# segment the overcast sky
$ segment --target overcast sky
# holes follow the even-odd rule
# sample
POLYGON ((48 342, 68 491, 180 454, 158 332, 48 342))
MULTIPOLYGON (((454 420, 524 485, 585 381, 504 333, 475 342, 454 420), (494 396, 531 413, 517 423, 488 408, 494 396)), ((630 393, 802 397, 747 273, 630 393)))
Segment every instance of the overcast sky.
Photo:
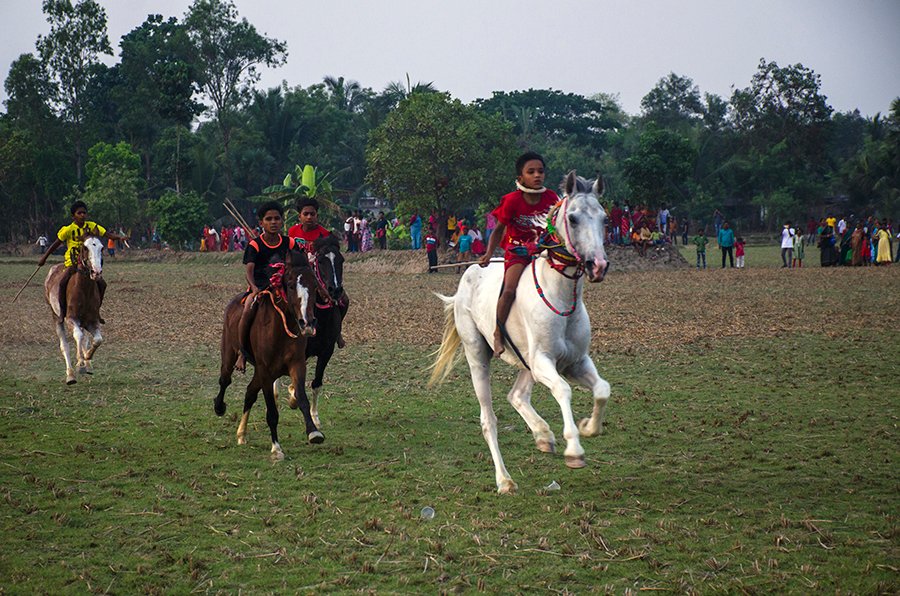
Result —
MULTIPOLYGON (((490 95, 493 90, 555 89, 589 96, 598 92, 617 94, 625 111, 639 114, 641 99, 659 79, 671 72, 692 78, 702 93, 715 93, 728 100, 732 87, 748 87, 761 57, 783 66, 800 63, 821 75, 821 88, 831 106, 842 112, 858 108, 865 116, 888 112, 891 100, 900 95, 900 0, 455 0, 451 3, 426 0, 329 0, 314 2, 299 0, 236 0, 237 10, 263 34, 288 42, 288 64, 273 70, 264 69, 260 87, 310 85, 327 76, 342 76, 380 92, 390 81, 429 82, 465 102, 490 95)), ((22 53, 35 52, 36 37, 49 31, 38 0, 0 0, 0 72, 5 80, 10 64, 22 53)), ((117 54, 120 37, 140 25, 151 12, 182 18, 192 0, 98 0, 107 11, 109 39, 117 54)))

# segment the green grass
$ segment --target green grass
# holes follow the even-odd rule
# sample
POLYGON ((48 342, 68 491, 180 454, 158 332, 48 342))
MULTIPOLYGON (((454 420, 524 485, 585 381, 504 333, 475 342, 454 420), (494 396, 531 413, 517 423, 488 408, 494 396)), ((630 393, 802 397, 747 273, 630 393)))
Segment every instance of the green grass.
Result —
MULTIPOLYGON (((589 468, 568 471, 560 456, 538 453, 523 422, 503 398, 513 378, 512 368, 498 365, 494 380, 501 449, 520 494, 498 497, 467 371, 460 363, 445 386, 430 391, 424 384, 430 357, 420 346, 391 340, 353 343, 336 357, 320 409, 326 443, 308 446, 299 412, 281 408, 280 438, 288 459, 272 464, 262 401, 252 411, 248 446, 234 442, 244 382, 239 376, 228 392, 226 416, 212 415, 219 356, 207 312, 222 300, 209 289, 223 284, 223 263, 197 261, 187 277, 175 278, 165 264, 124 263, 108 274, 121 291, 117 300, 148 309, 138 327, 111 324, 95 363, 96 375, 67 388, 45 311, 32 292, 0 321, 20 339, 0 346, 0 533, 0 590, 11 593, 107 592, 122 593, 381 591, 385 592, 667 591, 683 592, 898 592, 898 457, 896 365, 900 344, 837 321, 838 333, 799 333, 781 337, 715 337, 686 346, 594 355, 601 373, 614 387, 602 436, 583 440, 589 468), (198 299, 178 310, 174 330, 156 323, 187 291, 198 299), (437 510, 432 522, 419 519, 426 504, 437 510), (562 486, 557 493, 542 490, 554 479, 562 486)), ((561 440, 561 415, 548 391, 536 388, 534 402, 561 440)), ((13 264, 0 271, 3 297, 12 297, 31 266, 13 264)), ((577 417, 589 413, 590 395, 578 389, 573 400, 577 417)), ((896 297, 897 278, 881 276, 876 290, 896 297)), ((366 281, 356 279, 357 307, 367 308, 366 281)), ((439 308, 419 288, 421 309, 439 308)), ((110 303, 110 318, 127 316, 110 303)))

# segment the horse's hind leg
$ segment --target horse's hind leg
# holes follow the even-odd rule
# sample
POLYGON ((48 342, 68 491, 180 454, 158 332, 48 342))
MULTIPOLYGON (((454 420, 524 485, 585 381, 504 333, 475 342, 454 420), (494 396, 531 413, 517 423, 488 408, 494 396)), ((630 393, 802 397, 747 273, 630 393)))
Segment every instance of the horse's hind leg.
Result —
POLYGON ((564 424, 564 434, 567 444, 564 454, 566 465, 571 468, 581 468, 585 466, 584 452, 579 440, 579 432, 572 413, 571 404, 571 387, 557 372, 555 364, 545 355, 539 353, 532 360, 532 372, 535 379, 549 388, 560 408, 564 424))
POLYGON ((76 383, 77 381, 72 363, 69 346, 66 334, 65 324, 63 323, 56 322, 55 326, 59 341, 59 347, 66 365, 66 384, 70 385, 76 383))
POLYGON ((271 456, 274 461, 280 461, 284 459, 284 454, 278 440, 277 429, 279 418, 279 414, 275 397, 272 383, 263 383, 262 388, 266 405, 266 419, 270 432, 272 444, 271 449, 271 456))
POLYGON ((581 419, 578 423, 578 427, 582 436, 591 437, 599 435, 602 431, 604 416, 611 390, 609 383, 600 377, 592 360, 586 355, 565 373, 567 377, 592 391, 593 399, 593 409, 590 417, 581 419))
POLYGON ((237 441, 239 445, 247 444, 247 425, 251 408, 258 398, 258 394, 262 386, 256 373, 248 385, 245 393, 244 408, 243 413, 237 431, 237 441))
POLYGON ((520 370, 519 374, 507 397, 509 401, 525 421, 532 433, 539 450, 546 453, 555 453, 555 437, 546 421, 537 413, 531 404, 531 393, 534 381, 530 371, 520 370))
POLYGON ((488 445, 495 468, 495 480, 499 494, 513 493, 518 489, 505 466, 499 447, 497 432, 497 419, 493 409, 489 370, 490 360, 493 353, 484 341, 478 341, 473 344, 465 343, 464 345, 474 389, 480 405, 480 418, 483 435, 488 445))
POLYGON ((219 386, 219 391, 217 395, 214 399, 214 411, 217 416, 222 416, 226 411, 226 405, 224 401, 224 396, 227 388, 232 382, 232 376, 237 358, 237 352, 230 341, 227 324, 226 323, 223 333, 221 344, 221 354, 220 375, 218 380, 219 386))

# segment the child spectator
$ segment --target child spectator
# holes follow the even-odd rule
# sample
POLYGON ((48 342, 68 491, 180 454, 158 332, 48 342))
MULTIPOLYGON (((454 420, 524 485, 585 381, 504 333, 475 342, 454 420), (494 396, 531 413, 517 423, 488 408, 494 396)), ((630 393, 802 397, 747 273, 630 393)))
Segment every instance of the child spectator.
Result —
POLYGON ((706 247, 708 243, 708 239, 705 235, 704 231, 701 229, 698 233, 691 241, 696 245, 697 249, 696 265, 697 269, 701 269, 701 259, 702 261, 702 268, 707 269, 706 258, 706 247))
POLYGON ((429 227, 424 240, 429 267, 428 273, 434 273, 437 271, 433 268, 437 265, 437 250, 438 240, 435 234, 433 227, 429 227))
POLYGON ((742 237, 738 237, 735 244, 735 248, 736 268, 744 268, 745 254, 745 242, 742 237))
MULTIPOLYGON (((464 262, 471 258, 472 237, 468 232, 466 227, 464 225, 460 227, 459 235, 457 240, 458 248, 458 257, 457 262, 464 262)), ((458 266, 455 271, 460 274, 460 267, 458 266)))
POLYGON ((791 267, 802 268, 802 261, 804 257, 804 246, 805 244, 803 234, 794 232, 793 241, 793 251, 791 267))

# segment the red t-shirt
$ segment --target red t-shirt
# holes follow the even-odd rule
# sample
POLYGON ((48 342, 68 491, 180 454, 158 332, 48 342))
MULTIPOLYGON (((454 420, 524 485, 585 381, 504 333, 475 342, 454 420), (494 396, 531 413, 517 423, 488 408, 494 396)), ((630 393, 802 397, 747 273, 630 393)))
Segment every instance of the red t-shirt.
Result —
POLYGON ((559 200, 555 192, 548 189, 542 194, 538 203, 533 205, 526 202, 522 191, 517 190, 502 197, 500 205, 492 213, 499 222, 506 225, 506 233, 502 241, 502 247, 527 244, 536 241, 545 230, 546 222, 538 222, 538 216, 546 215, 559 200))
POLYGON ((330 235, 330 233, 327 229, 320 225, 310 231, 304 231, 301 224, 295 224, 288 230, 288 237, 297 239, 299 245, 309 252, 312 251, 313 244, 318 238, 330 235))

